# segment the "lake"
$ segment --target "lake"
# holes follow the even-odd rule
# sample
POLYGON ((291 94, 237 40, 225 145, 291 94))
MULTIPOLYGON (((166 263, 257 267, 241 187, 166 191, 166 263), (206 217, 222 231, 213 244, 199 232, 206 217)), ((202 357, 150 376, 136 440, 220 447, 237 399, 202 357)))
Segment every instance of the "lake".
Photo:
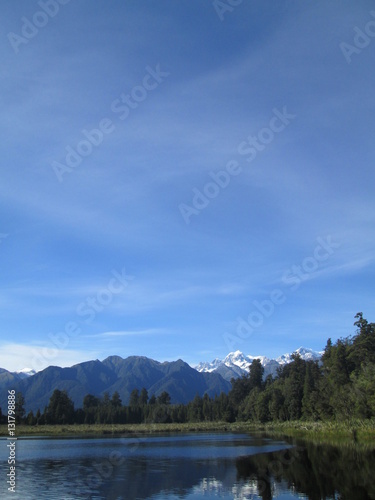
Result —
POLYGON ((137 437, 79 438, 19 438, 16 444, 16 493, 9 493, 6 475, 9 471, 7 440, 2 438, 0 444, 0 460, 3 465, 0 486, 0 497, 24 500, 55 499, 131 500, 135 499, 172 500, 183 499, 192 500, 216 498, 225 499, 255 499, 270 500, 309 499, 314 500, 325 499, 358 500, 375 499, 375 489, 373 479, 375 468, 375 452, 373 448, 360 448, 354 445, 338 447, 301 442, 295 443, 238 433, 212 433, 204 433, 144 435, 137 437))

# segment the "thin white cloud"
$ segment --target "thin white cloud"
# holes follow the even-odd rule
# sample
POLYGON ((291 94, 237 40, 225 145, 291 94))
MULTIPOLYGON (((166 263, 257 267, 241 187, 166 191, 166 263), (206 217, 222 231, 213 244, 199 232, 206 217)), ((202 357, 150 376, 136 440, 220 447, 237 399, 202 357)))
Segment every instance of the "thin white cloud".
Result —
POLYGON ((99 351, 89 350, 82 351, 76 350, 54 348, 53 346, 45 347, 27 344, 5 343, 1 345, 0 354, 0 367, 12 372, 21 370, 26 367, 33 369, 36 371, 40 371, 49 366, 69 367, 75 364, 94 359, 97 359, 100 353, 99 351))
POLYGON ((137 330, 133 330, 111 331, 105 332, 92 335, 84 335, 81 337, 92 338, 112 338, 123 337, 134 336, 157 335, 161 335, 174 333, 168 330, 157 328, 149 328, 151 329, 137 330))
MULTIPOLYGON (((203 298, 226 297, 237 297, 249 292, 249 287, 239 283, 215 283, 212 277, 206 276, 205 280, 213 284, 200 284, 193 286, 186 283, 179 283, 171 279, 162 281, 159 276, 152 281, 134 277, 134 280, 129 280, 128 286, 118 294, 113 294, 113 300, 103 308, 104 312, 113 314, 168 307, 184 302, 193 303, 203 298)), ((0 303, 9 311, 22 309, 24 313, 42 316, 50 316, 56 314, 74 315, 77 308, 80 304, 87 303, 87 298, 95 298, 102 290, 106 289, 109 279, 113 278, 112 274, 108 272, 108 278, 93 284, 86 284, 79 280, 68 286, 55 287, 55 283, 24 286, 10 286, 3 288, 0 292, 0 303)), ((203 281, 202 279, 194 278, 199 282, 203 281)), ((126 271, 126 276, 132 273, 126 271)))
MULTIPOLYGON (((181 284, 171 281, 162 285, 160 280, 150 281, 145 281, 137 280, 137 283, 132 284, 129 288, 126 296, 121 295, 114 301, 112 310, 120 313, 141 311, 143 310, 163 308, 183 303, 189 304, 206 299, 218 297, 237 297, 249 292, 249 287, 241 284, 233 283, 218 283, 193 285, 181 284)), ((202 283, 202 279, 198 281, 202 283)))

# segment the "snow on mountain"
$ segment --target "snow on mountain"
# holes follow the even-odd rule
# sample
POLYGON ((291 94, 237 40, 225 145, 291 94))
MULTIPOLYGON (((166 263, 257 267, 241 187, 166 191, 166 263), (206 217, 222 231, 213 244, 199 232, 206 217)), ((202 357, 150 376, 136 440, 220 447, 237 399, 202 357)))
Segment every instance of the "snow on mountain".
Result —
MULTIPOLYGON (((294 351, 295 354, 299 354, 303 360, 307 361, 311 360, 315 361, 320 359, 324 352, 325 351, 312 351, 314 350, 307 348, 301 347, 294 351)), ((276 361, 281 365, 287 364, 291 362, 292 360, 292 354, 294 353, 287 353, 277 358, 276 361)))
MULTIPOLYGON (((194 368, 200 372, 214 372, 216 371, 222 375, 225 379, 230 381, 232 377, 239 377, 249 372, 249 367, 254 359, 259 359, 264 369, 264 378, 271 374, 272 376, 276 376, 278 368, 293 361, 292 358, 292 353, 286 353, 276 359, 271 359, 265 356, 259 356, 245 355, 240 351, 239 350, 230 353, 222 360, 217 358, 211 362, 201 362, 194 368)), ((308 348, 301 347, 293 352, 300 355, 302 359, 315 361, 320 359, 324 351, 314 351, 308 348)))
POLYGON ((246 370, 251 363, 249 363, 249 359, 240 351, 238 350, 236 351, 228 354, 224 360, 221 362, 227 366, 231 367, 234 365, 242 369, 242 370, 246 370))
POLYGON ((14 372, 14 373, 18 375, 19 378, 26 378, 36 374, 36 371, 30 368, 24 368, 24 369, 14 372))
POLYGON ((222 362, 220 359, 217 358, 211 362, 202 362, 198 364, 195 368, 197 371, 202 372, 211 372, 218 368, 219 366, 222 362))

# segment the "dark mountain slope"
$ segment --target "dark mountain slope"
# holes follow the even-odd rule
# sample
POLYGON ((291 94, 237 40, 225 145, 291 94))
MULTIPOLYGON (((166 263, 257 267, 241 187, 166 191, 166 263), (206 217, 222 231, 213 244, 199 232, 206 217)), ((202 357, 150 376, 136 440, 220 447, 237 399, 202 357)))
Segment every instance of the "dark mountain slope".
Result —
POLYGON ((7 390, 10 388, 23 393, 25 400, 25 407, 27 411, 39 409, 43 411, 55 389, 66 390, 73 401, 76 408, 82 407, 84 395, 91 394, 101 397, 107 391, 111 396, 115 391, 119 392, 123 404, 128 404, 131 391, 136 388, 140 390, 145 387, 148 391, 150 397, 154 393, 156 397, 166 390, 170 395, 172 403, 185 403, 191 400, 198 394, 202 396, 207 393, 211 396, 229 391, 232 386, 217 373, 200 373, 181 360, 161 363, 145 357, 133 356, 124 359, 118 356, 112 356, 107 358, 102 362, 98 360, 81 363, 68 368, 63 368, 52 366, 27 378, 20 380, 5 371, 0 371, 0 375, 4 380, 1 390, 0 406, 4 411, 7 406, 7 390))

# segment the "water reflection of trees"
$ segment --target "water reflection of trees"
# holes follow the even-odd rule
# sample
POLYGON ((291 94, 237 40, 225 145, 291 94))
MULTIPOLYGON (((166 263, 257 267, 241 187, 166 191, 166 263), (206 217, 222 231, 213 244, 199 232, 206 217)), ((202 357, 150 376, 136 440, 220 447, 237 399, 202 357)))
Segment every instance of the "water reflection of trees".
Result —
POLYGON ((355 445, 349 446, 333 446, 308 443, 297 448, 297 452, 293 450, 256 455, 237 459, 236 463, 238 480, 247 481, 251 480, 257 483, 258 493, 262 500, 272 500, 274 492, 278 485, 286 486, 294 492, 305 494, 309 500, 318 500, 335 498, 341 500, 362 500, 375 499, 374 473, 375 469, 375 450, 367 449, 355 445))

